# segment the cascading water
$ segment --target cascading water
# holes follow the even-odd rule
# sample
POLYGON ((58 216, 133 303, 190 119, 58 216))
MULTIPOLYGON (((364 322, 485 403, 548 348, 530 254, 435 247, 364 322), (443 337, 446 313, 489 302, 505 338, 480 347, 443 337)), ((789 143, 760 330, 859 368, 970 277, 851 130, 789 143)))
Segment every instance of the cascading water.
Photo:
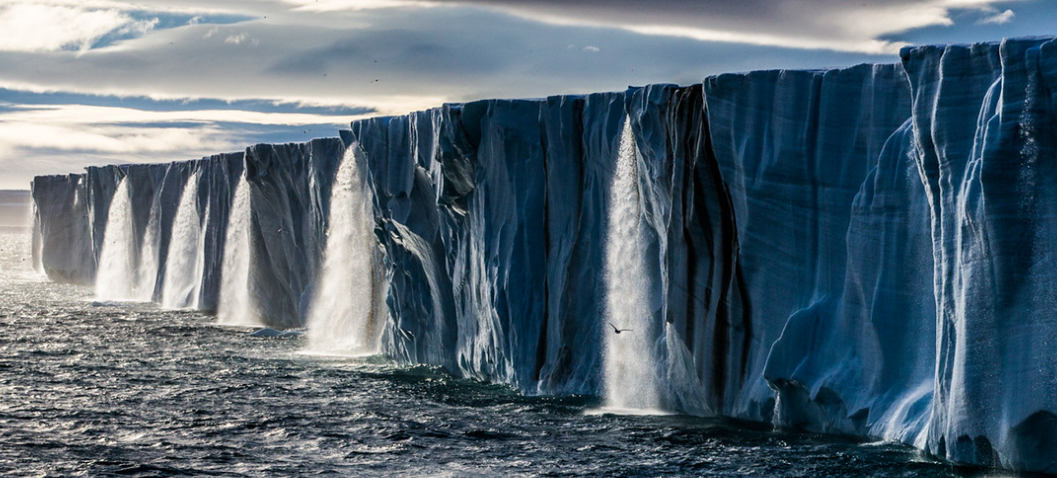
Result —
POLYGON ((374 306, 376 275, 374 264, 374 249, 373 224, 368 208, 364 183, 360 175, 358 162, 361 151, 357 143, 347 149, 337 172, 331 195, 328 232, 322 269, 308 314, 307 351, 311 353, 367 355, 379 351, 381 326, 377 323, 378 315, 374 306))
POLYGON ((140 301, 149 301, 154 300, 154 294, 157 283, 157 278, 159 266, 159 247, 161 228, 161 221, 162 201, 160 197, 156 197, 152 205, 150 214, 142 245, 140 249, 137 281, 138 287, 136 295, 136 299, 140 301))
POLYGON ((43 275, 45 271, 43 265, 43 237, 41 229, 41 225, 40 214, 35 201, 31 202, 31 222, 32 226, 31 237, 31 257, 34 269, 38 274, 43 275))
POLYGON ((198 196, 197 192, 198 178, 197 173, 189 177, 182 193, 175 217, 167 256, 162 295, 162 305, 167 308, 197 308, 203 265, 203 254, 202 239, 203 229, 198 211, 198 196))
POLYGON ((611 187, 605 256, 606 299, 604 333, 605 352, 604 373, 605 408, 612 411, 647 412, 661 410, 661 387, 657 355, 654 344, 655 334, 648 294, 649 278, 643 256, 641 209, 638 181, 638 153, 629 118, 623 126, 615 172, 611 187))
POLYGON ((136 243, 129 181, 121 178, 110 204, 95 286, 96 297, 101 300, 116 300, 123 301, 138 300, 140 295, 136 277, 139 251, 136 243))
POLYGON ((222 267, 220 294, 218 308, 218 323, 226 325, 261 325, 260 316, 250 290, 250 272, 252 261, 251 226, 252 216, 249 182, 243 176, 237 186, 232 205, 227 229, 222 267))

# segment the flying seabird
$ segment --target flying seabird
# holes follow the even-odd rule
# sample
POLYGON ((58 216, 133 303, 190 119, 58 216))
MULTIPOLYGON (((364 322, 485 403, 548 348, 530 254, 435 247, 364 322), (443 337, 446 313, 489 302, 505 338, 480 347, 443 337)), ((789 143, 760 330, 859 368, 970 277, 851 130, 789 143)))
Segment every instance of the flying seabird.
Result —
POLYGON ((621 332, 628 331, 633 331, 630 329, 620 329, 610 322, 606 322, 613 328, 614 333, 616 334, 620 334, 621 332))

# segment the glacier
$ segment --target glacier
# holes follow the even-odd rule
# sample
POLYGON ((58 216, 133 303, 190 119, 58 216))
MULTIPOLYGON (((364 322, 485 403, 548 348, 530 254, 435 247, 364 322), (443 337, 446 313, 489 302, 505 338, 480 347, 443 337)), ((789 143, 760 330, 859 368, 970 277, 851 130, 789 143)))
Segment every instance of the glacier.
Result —
POLYGON ((525 393, 603 395, 603 411, 649 411, 735 417, 792 429, 901 441, 953 462, 1057 474, 1057 278, 1057 187, 1048 161, 1057 160, 1057 42, 1034 37, 968 45, 907 47, 896 63, 801 71, 761 71, 713 76, 694 86, 650 85, 619 92, 449 104, 412 114, 356 120, 336 137, 295 144, 256 144, 243 151, 176 163, 90 167, 83 173, 34 179, 34 260, 53 280, 91 284, 102 274, 126 296, 218 312, 220 321, 289 329, 308 326, 309 337, 325 337, 313 324, 366 337, 337 337, 408 364, 434 364, 462 377, 507 383, 525 393), (349 323, 330 323, 350 313, 349 323))

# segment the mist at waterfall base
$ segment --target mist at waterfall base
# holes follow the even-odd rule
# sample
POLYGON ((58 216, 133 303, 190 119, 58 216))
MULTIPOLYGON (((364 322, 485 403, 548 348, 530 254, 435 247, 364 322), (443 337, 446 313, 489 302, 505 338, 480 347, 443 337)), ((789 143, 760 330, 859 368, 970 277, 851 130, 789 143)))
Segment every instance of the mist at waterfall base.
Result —
POLYGON ((505 386, 453 378, 435 367, 400 367, 381 356, 354 358, 303 354, 308 337, 259 338, 246 334, 254 329, 216 325, 216 317, 191 310, 169 310, 145 303, 94 302, 92 288, 52 283, 33 270, 28 233, 0 233, 0 418, 0 475, 41 476, 579 476, 649 476, 666 475, 728 476, 933 477, 1002 475, 933 462, 912 448, 893 444, 862 443, 829 436, 785 433, 746 423, 678 416, 628 416, 586 413, 601 406, 601 399, 586 397, 526 397, 505 386))
POLYGON ((375 318, 381 314, 373 310, 376 276, 373 261, 374 244, 372 223, 357 162, 361 155, 359 146, 354 145, 347 149, 338 169, 331 197, 331 206, 323 268, 308 317, 308 351, 325 354, 374 354, 379 350, 379 331, 375 318))

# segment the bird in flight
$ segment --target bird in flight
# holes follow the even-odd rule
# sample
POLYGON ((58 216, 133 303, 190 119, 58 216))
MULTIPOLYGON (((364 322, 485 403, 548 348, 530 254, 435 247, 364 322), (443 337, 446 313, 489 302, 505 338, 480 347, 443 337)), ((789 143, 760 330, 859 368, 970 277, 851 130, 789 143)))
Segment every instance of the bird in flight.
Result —
POLYGON ((606 322, 613 328, 613 330, 615 334, 619 334, 622 332, 629 331, 633 331, 630 329, 620 329, 610 322, 606 322))

